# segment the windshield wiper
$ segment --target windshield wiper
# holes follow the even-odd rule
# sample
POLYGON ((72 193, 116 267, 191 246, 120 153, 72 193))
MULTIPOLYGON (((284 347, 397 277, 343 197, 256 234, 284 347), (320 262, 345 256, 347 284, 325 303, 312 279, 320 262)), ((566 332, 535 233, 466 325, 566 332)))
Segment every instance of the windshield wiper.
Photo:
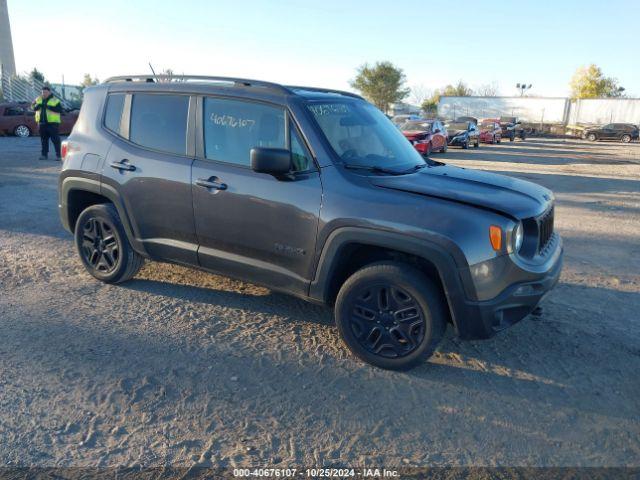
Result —
POLYGON ((376 173, 395 175, 403 175, 407 173, 406 171, 400 171, 377 166, 369 165, 359 165, 347 163, 343 163, 343 166, 348 169, 357 170, 364 170, 376 173))

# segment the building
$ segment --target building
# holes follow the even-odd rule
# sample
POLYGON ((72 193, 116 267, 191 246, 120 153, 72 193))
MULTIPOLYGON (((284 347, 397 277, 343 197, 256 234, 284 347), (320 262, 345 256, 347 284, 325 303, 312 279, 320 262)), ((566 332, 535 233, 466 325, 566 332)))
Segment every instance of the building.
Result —
POLYGON ((8 10, 7 4, 7 0, 0 0, 0 61, 1 73, 5 76, 10 77, 16 75, 16 70, 11 33, 8 10))

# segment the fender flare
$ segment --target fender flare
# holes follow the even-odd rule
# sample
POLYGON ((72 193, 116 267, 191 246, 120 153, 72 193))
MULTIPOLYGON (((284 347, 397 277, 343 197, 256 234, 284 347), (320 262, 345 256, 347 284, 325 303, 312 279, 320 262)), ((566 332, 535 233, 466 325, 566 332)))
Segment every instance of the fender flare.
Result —
POLYGON ((456 331, 460 330, 467 321, 467 314, 465 288, 470 289, 474 288, 464 254, 454 243, 440 236, 434 235, 432 239, 423 239, 404 234, 358 227, 343 227, 335 230, 328 236, 318 260, 315 276, 309 286, 309 297, 315 301, 323 303, 329 303, 329 289, 332 277, 338 268, 342 250, 349 245, 354 243, 386 248, 419 257, 433 264, 438 273, 456 331))
POLYGON ((122 223, 129 242, 136 251, 146 257, 149 256, 142 242, 135 236, 131 221, 128 215, 118 192, 112 187, 103 183, 99 179, 83 177, 75 177, 69 176, 61 180, 60 189, 60 198, 59 207, 61 220, 65 229, 73 234, 69 219, 69 207, 68 202, 69 194, 73 191, 84 191, 93 193, 102 196, 111 202, 116 209, 122 223))

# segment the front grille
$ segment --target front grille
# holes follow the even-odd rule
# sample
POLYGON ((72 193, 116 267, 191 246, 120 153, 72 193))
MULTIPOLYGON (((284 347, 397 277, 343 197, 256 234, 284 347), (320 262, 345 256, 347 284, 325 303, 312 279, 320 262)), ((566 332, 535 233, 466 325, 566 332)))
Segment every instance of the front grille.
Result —
POLYGON ((538 225, 539 236, 538 251, 540 254, 545 249, 551 238, 553 234, 554 226, 554 207, 552 206, 549 210, 539 217, 537 221, 538 225))

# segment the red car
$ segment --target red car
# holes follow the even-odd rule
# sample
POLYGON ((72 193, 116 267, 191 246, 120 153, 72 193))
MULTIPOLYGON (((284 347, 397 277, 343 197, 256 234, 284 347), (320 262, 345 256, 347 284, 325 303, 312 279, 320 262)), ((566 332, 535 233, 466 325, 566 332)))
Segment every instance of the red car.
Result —
POLYGON ((484 143, 488 143, 493 144, 501 142, 502 134, 502 130, 499 121, 494 119, 484 119, 480 124, 480 141, 484 143))
MULTIPOLYGON (((13 103, 6 103, 0 104, 0 135, 14 135, 20 137, 28 137, 39 133, 34 117, 34 113, 30 108, 30 103, 15 102, 13 103)), ((78 110, 68 112, 64 111, 61 114, 61 123, 59 129, 60 135, 68 135, 71 131, 78 117, 78 110)))
POLYGON ((428 155, 433 151, 446 152, 448 143, 447 132, 442 122, 434 119, 435 120, 421 120, 409 121, 401 125, 400 128, 405 137, 413 144, 417 151, 423 155, 428 155))

